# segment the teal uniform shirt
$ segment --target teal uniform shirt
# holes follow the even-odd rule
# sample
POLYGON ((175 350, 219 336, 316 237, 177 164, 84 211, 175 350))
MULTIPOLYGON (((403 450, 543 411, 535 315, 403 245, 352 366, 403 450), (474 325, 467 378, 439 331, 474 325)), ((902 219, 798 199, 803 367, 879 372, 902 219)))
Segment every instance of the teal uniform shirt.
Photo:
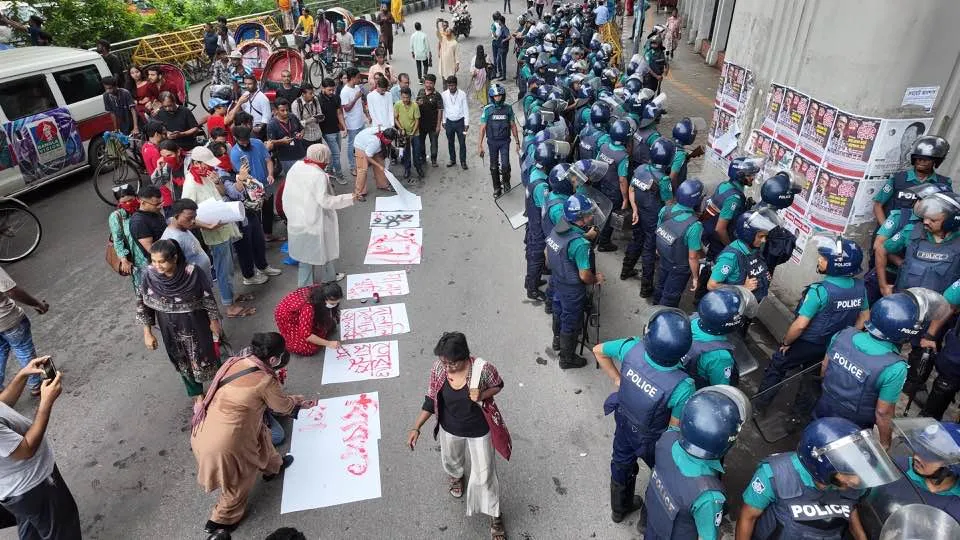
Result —
POLYGON ((533 70, 528 64, 524 64, 520 71, 520 78, 524 81, 529 80, 533 75, 533 70))
MULTIPOLYGON (((876 382, 880 400, 890 403, 896 403, 899 397, 907 376, 907 362, 902 360, 885 368, 880 374, 876 382)), ((853 336, 853 345, 859 351, 865 354, 878 356, 889 353, 899 354, 899 348, 896 344, 878 339, 866 332, 862 331, 853 336)), ((832 348, 837 335, 835 334, 830 341, 828 349, 832 348)))
MULTIPOLYGON (((668 175, 664 175, 658 167, 648 164, 647 163, 646 168, 655 178, 659 178, 657 182, 659 195, 661 202, 665 203, 673 199, 672 184, 668 175)), ((698 221, 696 225, 700 225, 698 221)), ((702 230, 702 226, 700 226, 701 232, 702 230)))
MULTIPOLYGON (((734 364, 734 358, 728 350, 714 350, 701 355, 696 367, 698 375, 708 381, 710 385, 723 384, 730 384, 730 378, 734 364)), ((701 328, 699 317, 693 317, 691 323, 693 340, 698 342, 727 341, 726 336, 709 334, 701 328)))
MULTIPOLYGON (((582 237, 570 241, 567 247, 567 255, 577 266, 579 270, 591 270, 590 257, 590 243, 586 239, 582 237)), ((570 224, 571 231, 563 234, 578 233, 582 235, 585 231, 576 225, 570 224)))
MULTIPOLYGON (((718 283, 735 283, 740 281, 741 276, 737 258, 734 254, 727 252, 721 252, 714 265, 711 273, 710 278, 718 283)), ((754 252, 745 243, 738 239, 729 244, 730 247, 746 255, 750 254, 754 252)))
POLYGON ((535 205, 539 208, 543 208, 549 193, 549 186, 545 183, 544 183, 537 186, 534 190, 533 194, 533 198, 535 205))
POLYGON ((945 290, 943 294, 944 298, 953 306, 960 306, 960 279, 958 279, 945 290))
MULTIPOLYGON (((695 391, 695 385, 692 378, 688 377, 676 386, 667 403, 673 417, 679 419, 683 408, 687 401, 695 391)), ((639 336, 608 341, 601 344, 601 350, 604 355, 622 363, 627 353, 640 342, 639 336)), ((670 371, 679 369, 679 365, 670 368, 659 365, 650 358, 648 354, 644 352, 644 360, 653 368, 660 371, 670 371)))
POLYGON ((534 112, 533 110, 534 104, 539 105, 539 102, 535 95, 528 92, 523 101, 523 106, 524 113, 527 117, 534 112))
MULTIPOLYGON (((548 217, 555 226, 563 218, 563 205, 554 205, 548 212, 548 217)), ((552 192, 551 191, 546 200, 545 204, 556 199, 566 200, 566 196, 552 192)))
MULTIPOLYGON (((916 487, 918 489, 929 493, 930 491, 926 484, 925 479, 916 473, 913 469, 913 458, 912 456, 908 458, 908 465, 906 469, 906 476, 916 487)), ((949 489, 945 491, 936 492, 937 495, 960 497, 960 481, 958 481, 949 489)))
MULTIPOLYGON (((689 251, 696 251, 702 249, 702 243, 701 241, 703 230, 702 222, 696 221, 689 226, 684 237, 687 247, 689 251)), ((686 206, 676 203, 670 207, 671 211, 678 210, 682 212, 673 216, 672 220, 677 221, 683 221, 689 217, 686 213, 693 213, 692 209, 686 206)), ((663 219, 668 207, 664 207, 659 211, 658 218, 658 225, 662 223, 663 219)))
MULTIPOLYGON (((765 462, 758 467, 743 494, 743 503, 762 511, 777 499, 772 481, 773 475, 772 467, 765 462)), ((798 457, 794 452, 791 461, 804 486, 817 489, 813 478, 800 462, 798 457)))
POLYGON ((529 182, 531 183, 537 180, 541 180, 547 181, 549 177, 547 172, 544 171, 537 166, 533 166, 530 170, 529 178, 529 182))
MULTIPOLYGON (((492 108, 497 105, 493 103, 490 103, 483 108, 480 119, 480 123, 484 126, 487 122, 490 114, 491 114, 492 108)), ((508 119, 512 124, 514 120, 514 113, 512 107, 507 106, 507 113, 508 119)))
MULTIPOLYGON (((617 173, 619 177, 629 177, 629 152, 627 155, 617 163, 615 165, 617 169, 617 173)), ((617 150, 626 152, 626 147, 619 143, 614 142, 610 140, 608 135, 604 135, 598 140, 597 147, 599 156, 599 148, 603 145, 601 141, 606 142, 612 150, 617 150)))
MULTIPOLYGON (((887 218, 878 229, 876 235, 890 238, 899 231, 898 226, 900 219, 900 214, 905 210, 895 209, 888 214, 887 218)), ((911 213, 908 224, 919 221, 919 218, 914 214, 912 210, 909 210, 911 213)))
POLYGON ((524 158, 531 153, 535 151, 536 146, 534 143, 536 138, 536 134, 529 134, 524 136, 521 145, 522 150, 523 148, 523 154, 524 158))
POLYGON ((678 144, 671 164, 670 171, 672 173, 679 173, 681 169, 686 162, 688 158, 688 154, 686 150, 679 146, 679 142, 678 144))
MULTIPOLYGON (((823 310, 828 304, 829 297, 824 287, 819 283, 815 283, 810 285, 799 307, 797 314, 811 319, 823 310)), ((851 277, 828 276, 822 281, 827 282, 841 288, 848 289, 852 287, 856 284, 856 280, 851 277)), ((864 294, 861 312, 870 310, 866 294, 864 294)))
MULTIPOLYGON (((597 151, 599 152, 599 149, 604 143, 611 142, 609 135, 603 130, 603 134, 598 137, 596 144, 597 151)), ((596 159, 596 154, 593 158, 596 159)), ((595 129, 600 129, 599 127, 595 129)))
MULTIPOLYGON (((947 179, 935 173, 935 172, 923 180, 918 177, 914 168, 910 167, 906 172, 906 179, 907 183, 915 185, 920 185, 924 183, 947 183, 947 179)), ((881 204, 886 204, 894 194, 894 179, 892 174, 887 180, 883 188, 874 195, 873 200, 881 204)))
MULTIPOLYGON (((728 197, 725 201, 719 213, 719 218, 731 221, 738 213, 740 206, 743 202, 738 197, 728 197)), ((739 191, 743 194, 744 190, 743 186, 739 183, 730 181, 731 182, 725 182, 718 186, 717 193, 718 196, 731 189, 735 189, 739 191)))
MULTIPOLYGON (((715 540, 719 538, 716 517, 722 515, 724 503, 726 499, 724 492, 717 490, 706 490, 692 504, 691 510, 700 540, 715 540)), ((692 456, 682 449, 678 441, 671 446, 671 456, 675 464, 683 475, 687 477, 710 476, 717 476, 724 473, 723 467, 719 460, 703 459, 692 456)), ((679 431, 677 427, 671 427, 667 430, 679 431)))
MULTIPOLYGON (((916 226, 923 226, 922 222, 918 220, 909 223, 900 231, 884 241, 883 246, 889 254, 900 254, 905 252, 910 242, 910 237, 913 230, 916 226)), ((943 243, 948 242, 960 236, 960 231, 948 232, 944 238, 943 243)), ((926 237, 929 241, 934 242, 934 236, 930 233, 925 231, 926 237)))
POLYGON ((590 124, 590 107, 584 107, 579 114, 580 115, 580 119, 584 126, 590 124))

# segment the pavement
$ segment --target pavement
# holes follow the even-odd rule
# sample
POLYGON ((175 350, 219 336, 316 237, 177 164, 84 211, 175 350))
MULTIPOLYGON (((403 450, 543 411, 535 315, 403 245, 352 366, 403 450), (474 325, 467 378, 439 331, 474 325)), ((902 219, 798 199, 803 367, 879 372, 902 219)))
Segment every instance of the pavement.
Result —
MULTIPOLYGON (((376 391, 380 392, 382 498, 339 506, 279 515, 282 482, 258 483, 250 499, 249 514, 233 537, 258 540, 280 526, 296 526, 310 538, 489 538, 488 520, 481 516, 465 517, 463 503, 448 496, 437 444, 426 429, 416 452, 405 447, 405 436, 423 401, 435 342, 443 331, 459 330, 467 334, 473 353, 495 363, 507 385, 496 398, 515 442, 512 461, 497 460, 502 492, 501 505, 510 539, 635 539, 635 514, 619 525, 609 520, 608 483, 613 421, 602 413, 602 402, 613 389, 609 380, 590 365, 580 370, 560 371, 554 354, 546 352, 551 338, 549 317, 525 299, 522 284, 524 269, 522 230, 513 231, 493 202, 488 170, 476 151, 480 107, 471 102, 471 128, 467 136, 470 171, 446 168, 446 140, 440 136, 440 168, 428 167, 425 185, 413 189, 423 197, 424 247, 422 264, 408 267, 411 294, 396 300, 406 302, 413 331, 399 336, 401 367, 399 379, 321 386, 321 357, 292 359, 286 389, 291 393, 329 397, 376 391)), ((198 488, 189 440, 190 401, 163 351, 146 351, 136 322, 131 283, 104 268, 103 254, 109 208, 97 199, 88 175, 79 175, 31 193, 26 200, 44 224, 44 237, 38 250, 26 260, 5 267, 19 285, 52 305, 47 315, 30 314, 38 352, 53 355, 64 376, 64 392, 55 407, 47 433, 61 470, 78 502, 85 538, 205 538, 202 528, 217 497, 198 488)), ((653 307, 638 296, 639 281, 618 281, 622 252, 598 254, 598 268, 612 279, 603 287, 602 340, 638 334, 653 307)), ((682 46, 664 87, 670 96, 667 127, 682 115, 708 116, 719 73, 682 46)), ((253 332, 275 330, 271 311, 283 295, 296 288, 296 269, 282 264, 277 244, 269 247, 268 259, 285 273, 258 287, 239 289, 256 293, 257 315, 223 323, 234 344, 245 344, 253 332)), ((340 212, 341 248, 339 271, 354 273, 385 270, 361 264, 368 238, 368 216, 375 203, 371 200, 340 212)), ((736 510, 740 494, 760 457, 792 447, 790 439, 777 446, 764 445, 750 424, 726 462, 731 509, 736 510)), ((501 2, 481 1, 471 5, 475 31, 461 43, 461 65, 466 66, 478 44, 490 45, 485 32, 491 14, 502 7, 501 2)), ((396 36, 395 72, 416 73, 407 49, 408 33, 396 36)), ((417 20, 429 31, 440 13, 436 8, 407 17, 408 32, 417 20)), ((773 345, 768 337, 756 334, 757 353, 766 358, 773 345)), ((16 408, 32 417, 36 402, 25 395, 16 408)), ((743 381, 748 392, 756 386, 755 375, 743 381)), ((515 98, 516 84, 508 80, 509 98, 515 98)), ((15 537, 10 529, 0 532, 0 540, 15 537)), ((6 376, 12 376, 17 363, 11 360, 6 376)))

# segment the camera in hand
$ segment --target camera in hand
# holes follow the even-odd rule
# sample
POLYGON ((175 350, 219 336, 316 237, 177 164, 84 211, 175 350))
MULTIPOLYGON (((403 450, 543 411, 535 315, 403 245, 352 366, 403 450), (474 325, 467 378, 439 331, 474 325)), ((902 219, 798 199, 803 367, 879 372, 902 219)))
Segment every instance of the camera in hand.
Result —
POLYGON ((55 378, 57 373, 56 365, 55 367, 52 357, 48 357, 46 361, 43 366, 44 373, 43 374, 43 378, 47 380, 51 380, 55 378))

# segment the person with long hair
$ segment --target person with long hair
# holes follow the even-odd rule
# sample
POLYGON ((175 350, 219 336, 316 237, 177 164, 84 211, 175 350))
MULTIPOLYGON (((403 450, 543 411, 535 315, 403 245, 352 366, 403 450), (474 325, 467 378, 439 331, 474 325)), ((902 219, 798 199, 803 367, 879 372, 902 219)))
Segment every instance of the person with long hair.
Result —
POLYGON ((188 264, 181 248, 175 240, 162 239, 153 243, 150 248, 151 265, 143 271, 140 293, 137 299, 137 321, 142 325, 145 345, 148 350, 157 350, 158 341, 153 332, 153 327, 158 326, 169 359, 182 378, 188 395, 198 402, 203 396, 203 383, 212 379, 220 364, 214 345, 214 336, 222 335, 221 318, 210 280, 203 272, 188 264))
POLYGON ((126 79, 126 88, 133 95, 135 99, 138 114, 144 117, 151 116, 160 108, 159 94, 160 94, 159 88, 155 84, 151 84, 142 68, 135 66, 131 66, 128 71, 128 76, 126 79))
POLYGON ((336 282, 319 286, 310 286, 297 289, 283 298, 275 310, 275 322, 289 352, 303 356, 314 356, 321 347, 338 348, 341 342, 331 339, 337 328, 340 318, 339 305, 343 297, 342 289, 336 282))
POLYGON ((113 188, 113 194, 117 202, 117 209, 110 214, 108 221, 111 241, 115 252, 120 261, 120 272, 131 277, 135 293, 138 293, 141 280, 141 271, 150 263, 147 254, 133 237, 130 230, 130 218, 140 209, 140 202, 138 198, 136 188, 131 184, 124 184, 113 188))
POLYGON ((281 456, 272 444, 270 430, 263 420, 268 409, 278 414, 296 417, 300 409, 314 407, 317 403, 300 395, 288 395, 283 391, 278 373, 290 360, 282 336, 274 332, 254 334, 250 346, 227 360, 217 372, 206 396, 194 406, 194 414, 191 420, 191 446, 197 462, 197 481, 207 493, 220 489, 219 497, 204 528, 206 532, 223 536, 235 529, 244 516, 248 500, 258 473, 262 473, 264 481, 271 481, 295 461, 291 455, 281 456))
POLYGON ((488 90, 493 69, 493 65, 487 58, 484 49, 482 45, 478 45, 474 56, 471 61, 471 80, 474 92, 474 100, 483 106, 486 106, 488 102, 488 90))

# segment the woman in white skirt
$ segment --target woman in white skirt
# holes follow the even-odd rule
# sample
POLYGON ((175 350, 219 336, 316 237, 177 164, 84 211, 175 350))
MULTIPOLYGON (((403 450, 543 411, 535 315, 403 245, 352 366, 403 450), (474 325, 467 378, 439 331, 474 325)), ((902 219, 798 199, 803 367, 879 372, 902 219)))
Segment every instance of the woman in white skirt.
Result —
MULTIPOLYGON (((408 436, 408 443, 412 451, 420 435, 421 428, 434 413, 439 419, 434 429, 435 440, 439 436, 443 468, 450 477, 449 494, 457 499, 464 495, 464 468, 465 460, 468 454, 472 471, 466 485, 466 514, 482 513, 491 516, 491 535, 493 540, 505 540, 505 532, 499 501, 500 492, 493 439, 490 426, 480 404, 489 399, 487 406, 496 409, 491 400, 503 388, 503 382, 494 366, 471 356, 465 335, 459 332, 449 332, 442 335, 434 350, 437 359, 431 371, 428 390, 422 408, 408 436), (483 362, 478 383, 471 380, 475 362, 483 362)), ((504 457, 510 456, 508 443, 504 457)), ((501 422, 495 429, 504 429, 501 422)))

